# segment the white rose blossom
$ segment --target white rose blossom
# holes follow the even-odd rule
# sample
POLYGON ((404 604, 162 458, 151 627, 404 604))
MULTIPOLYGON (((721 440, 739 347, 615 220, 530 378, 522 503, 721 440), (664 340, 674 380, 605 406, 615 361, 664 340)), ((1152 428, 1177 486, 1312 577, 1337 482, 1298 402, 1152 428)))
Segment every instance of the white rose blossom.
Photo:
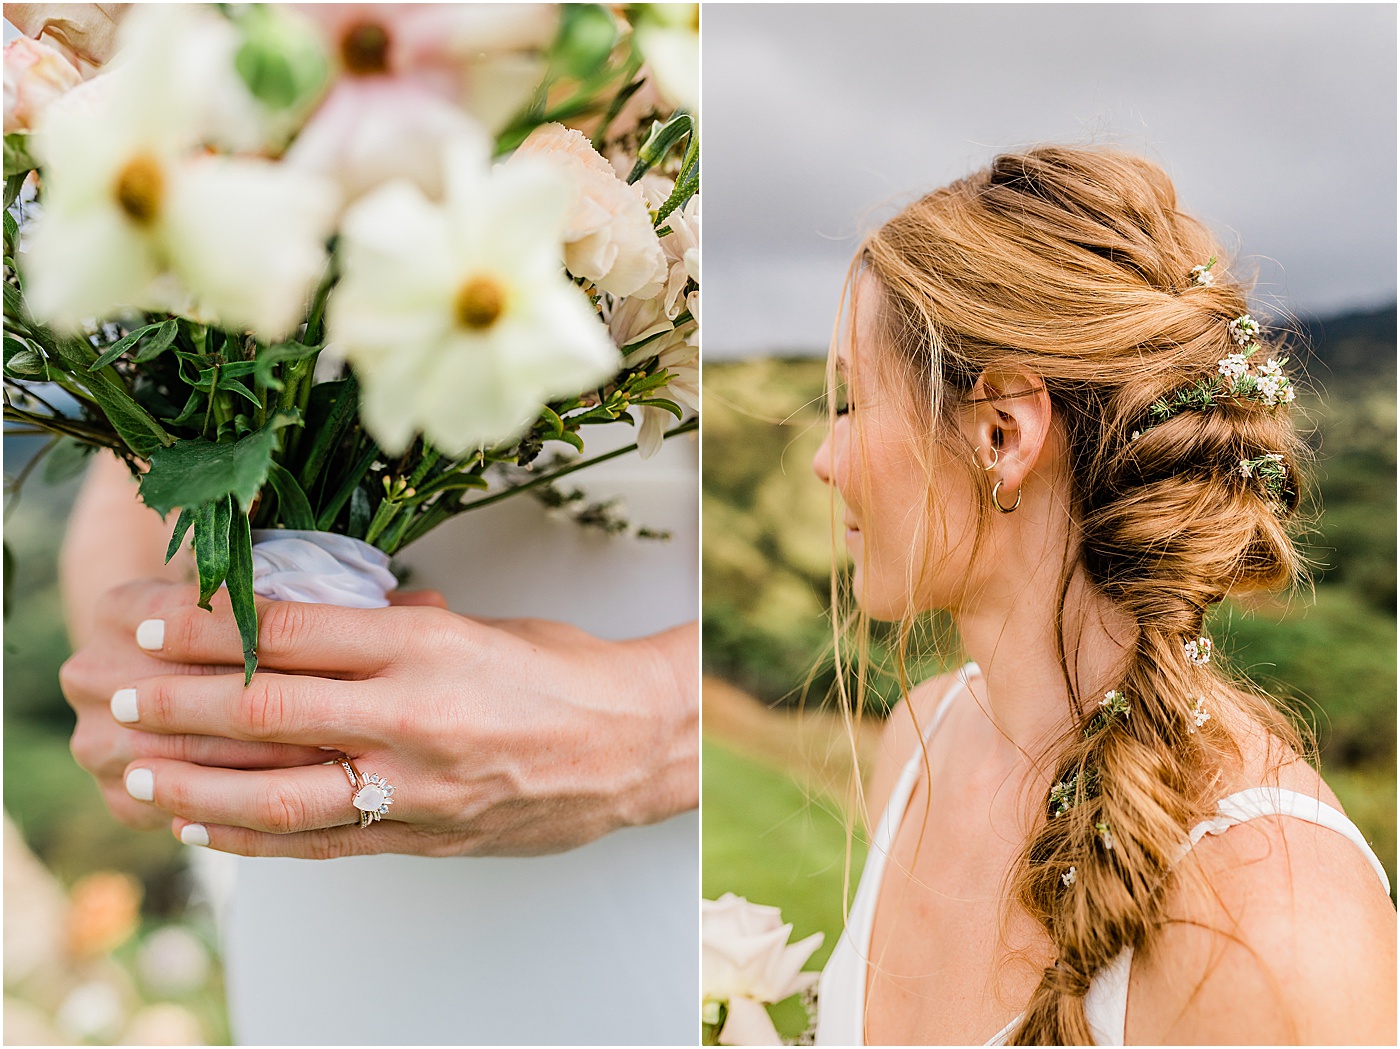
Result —
POLYGON ((3 78, 3 125, 5 134, 30 129, 36 125, 44 110, 56 99, 83 82, 78 69, 59 52, 42 41, 20 37, 4 47, 3 78))
POLYGON ((802 967, 823 942, 823 934, 817 933, 794 944, 787 944, 793 927, 783 923, 779 908, 753 904, 728 892, 717 901, 702 900, 702 993, 705 1003, 727 1003, 728 1017, 718 1039, 725 1045, 775 1045, 782 1044, 763 1004, 777 1002, 812 987, 820 976, 817 972, 803 972, 802 967))
POLYGON ((204 154, 224 77, 187 60, 190 54, 222 53, 225 41, 217 14, 180 5, 156 5, 133 12, 122 26, 123 47, 112 68, 51 104, 36 132, 36 152, 45 166, 44 214, 36 221, 23 263, 28 304, 38 318, 68 330, 129 307, 178 313, 229 327, 250 329, 270 342, 288 335, 303 317, 310 295, 326 264, 324 241, 332 227, 337 196, 333 185, 264 160, 204 154), (191 43, 183 59, 173 52, 176 39, 191 43))
POLYGON ((617 297, 646 296, 645 288, 664 279, 667 263, 640 188, 626 184, 580 132, 559 124, 545 124, 534 130, 516 151, 509 163, 541 162, 556 168, 575 189, 564 234, 566 267, 571 274, 592 281, 597 287, 617 297))
POLYGON ((434 205, 408 180, 397 180, 362 198, 347 212, 342 230, 344 275, 328 309, 328 342, 350 362, 363 383, 362 416, 367 428, 390 454, 405 450, 419 429, 434 445, 454 455, 517 437, 536 419, 545 401, 578 393, 616 374, 621 357, 585 294, 564 277, 560 264, 562 232, 571 190, 553 170, 521 162, 489 167, 486 141, 460 142, 449 150, 443 205, 434 205))

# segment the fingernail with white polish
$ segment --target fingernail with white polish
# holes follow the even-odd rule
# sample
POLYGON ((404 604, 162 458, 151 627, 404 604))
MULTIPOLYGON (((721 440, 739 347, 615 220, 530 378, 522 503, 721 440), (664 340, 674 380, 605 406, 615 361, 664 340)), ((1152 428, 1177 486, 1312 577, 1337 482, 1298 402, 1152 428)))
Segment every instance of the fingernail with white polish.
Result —
POLYGON ((136 641, 141 648, 150 651, 159 651, 163 645, 165 629, 164 621, 159 619, 149 619, 140 623, 136 631, 136 641))
POLYGON ((134 798, 145 801, 152 801, 154 796, 153 774, 149 769, 137 768, 128 773, 125 782, 128 793, 134 798))
POLYGON ((136 722, 139 718, 137 702, 137 690, 133 688, 123 688, 113 694, 111 701, 111 711, 116 720, 125 723, 136 722))
POLYGON ((210 842, 209 834, 204 826, 196 823, 191 823, 183 827, 180 832, 180 839, 185 845, 208 846, 210 842))

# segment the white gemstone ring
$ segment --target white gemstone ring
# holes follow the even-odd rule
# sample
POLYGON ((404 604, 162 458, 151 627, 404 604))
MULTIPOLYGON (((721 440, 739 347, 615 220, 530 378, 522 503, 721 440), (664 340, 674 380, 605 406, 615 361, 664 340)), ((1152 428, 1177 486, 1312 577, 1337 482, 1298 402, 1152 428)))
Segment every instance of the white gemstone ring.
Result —
POLYGON ((352 804, 359 812, 361 828, 369 826, 371 822, 380 820, 388 811, 393 802, 394 786, 375 773, 366 777, 361 774, 348 757, 337 759, 345 771, 355 792, 352 798, 352 804))

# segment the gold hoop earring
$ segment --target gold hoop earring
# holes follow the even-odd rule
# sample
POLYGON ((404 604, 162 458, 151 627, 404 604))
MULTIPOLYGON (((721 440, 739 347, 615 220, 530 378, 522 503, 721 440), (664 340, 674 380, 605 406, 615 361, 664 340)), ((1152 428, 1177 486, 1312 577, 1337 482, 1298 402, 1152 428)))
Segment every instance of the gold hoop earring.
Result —
MULTIPOLYGON (((996 467, 999 461, 999 452, 995 445, 990 446, 994 458, 990 464, 981 468, 984 472, 988 472, 996 467)), ((974 453, 975 462, 978 453, 980 453, 980 446, 974 453)))
POLYGON ((1020 505, 1022 493, 1022 489, 1018 487, 1016 495, 1016 502, 1009 508, 1002 505, 999 500, 999 491, 1003 480, 998 480, 994 486, 992 494, 994 504, 997 510, 1004 514, 1008 514, 1014 512, 1020 505))

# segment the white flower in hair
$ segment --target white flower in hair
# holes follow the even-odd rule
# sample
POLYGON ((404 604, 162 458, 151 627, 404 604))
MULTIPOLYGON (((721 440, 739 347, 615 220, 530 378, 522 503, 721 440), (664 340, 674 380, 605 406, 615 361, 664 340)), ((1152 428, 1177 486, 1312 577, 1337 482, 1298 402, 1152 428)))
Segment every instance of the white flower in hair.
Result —
POLYGON ((1210 271, 1216 262, 1216 257, 1212 256, 1207 263, 1193 267, 1191 271, 1192 282, 1195 286, 1208 287, 1213 286, 1214 276, 1210 271))
POLYGON ((1116 842, 1113 834, 1109 826, 1106 822, 1100 822, 1095 824, 1095 830, 1099 835, 1105 848, 1111 851, 1115 848, 1116 842))
POLYGON ((1125 716, 1130 713, 1130 708, 1125 696, 1117 690, 1111 690, 1105 694, 1099 705, 1105 709, 1109 715, 1121 714, 1125 716))
POLYGON ((1261 330, 1260 326, 1247 312, 1229 323, 1229 329, 1231 336, 1236 343, 1242 346, 1247 346, 1256 340, 1261 330))
POLYGON ((1193 665, 1202 666, 1208 664, 1211 660, 1213 645, 1212 641, 1205 637, 1200 637, 1194 640, 1186 641, 1183 646, 1188 659, 1193 665))
POLYGON ((1061 876, 1061 882, 1067 887, 1072 886, 1077 880, 1077 868, 1073 866, 1061 876))
POLYGON ((1220 360, 1218 364, 1218 373, 1232 381, 1239 379, 1249 371, 1250 364, 1246 355, 1239 353, 1233 353, 1220 360))
POLYGON ((1252 476, 1253 463, 1249 460, 1243 459, 1239 463, 1242 475, 1247 478, 1252 476))
POLYGON ((1199 728, 1203 726, 1211 717, 1210 713, 1205 709, 1204 701, 1202 697, 1196 697, 1196 701, 1191 715, 1194 721, 1194 725, 1188 727, 1188 732, 1193 733, 1199 728))

